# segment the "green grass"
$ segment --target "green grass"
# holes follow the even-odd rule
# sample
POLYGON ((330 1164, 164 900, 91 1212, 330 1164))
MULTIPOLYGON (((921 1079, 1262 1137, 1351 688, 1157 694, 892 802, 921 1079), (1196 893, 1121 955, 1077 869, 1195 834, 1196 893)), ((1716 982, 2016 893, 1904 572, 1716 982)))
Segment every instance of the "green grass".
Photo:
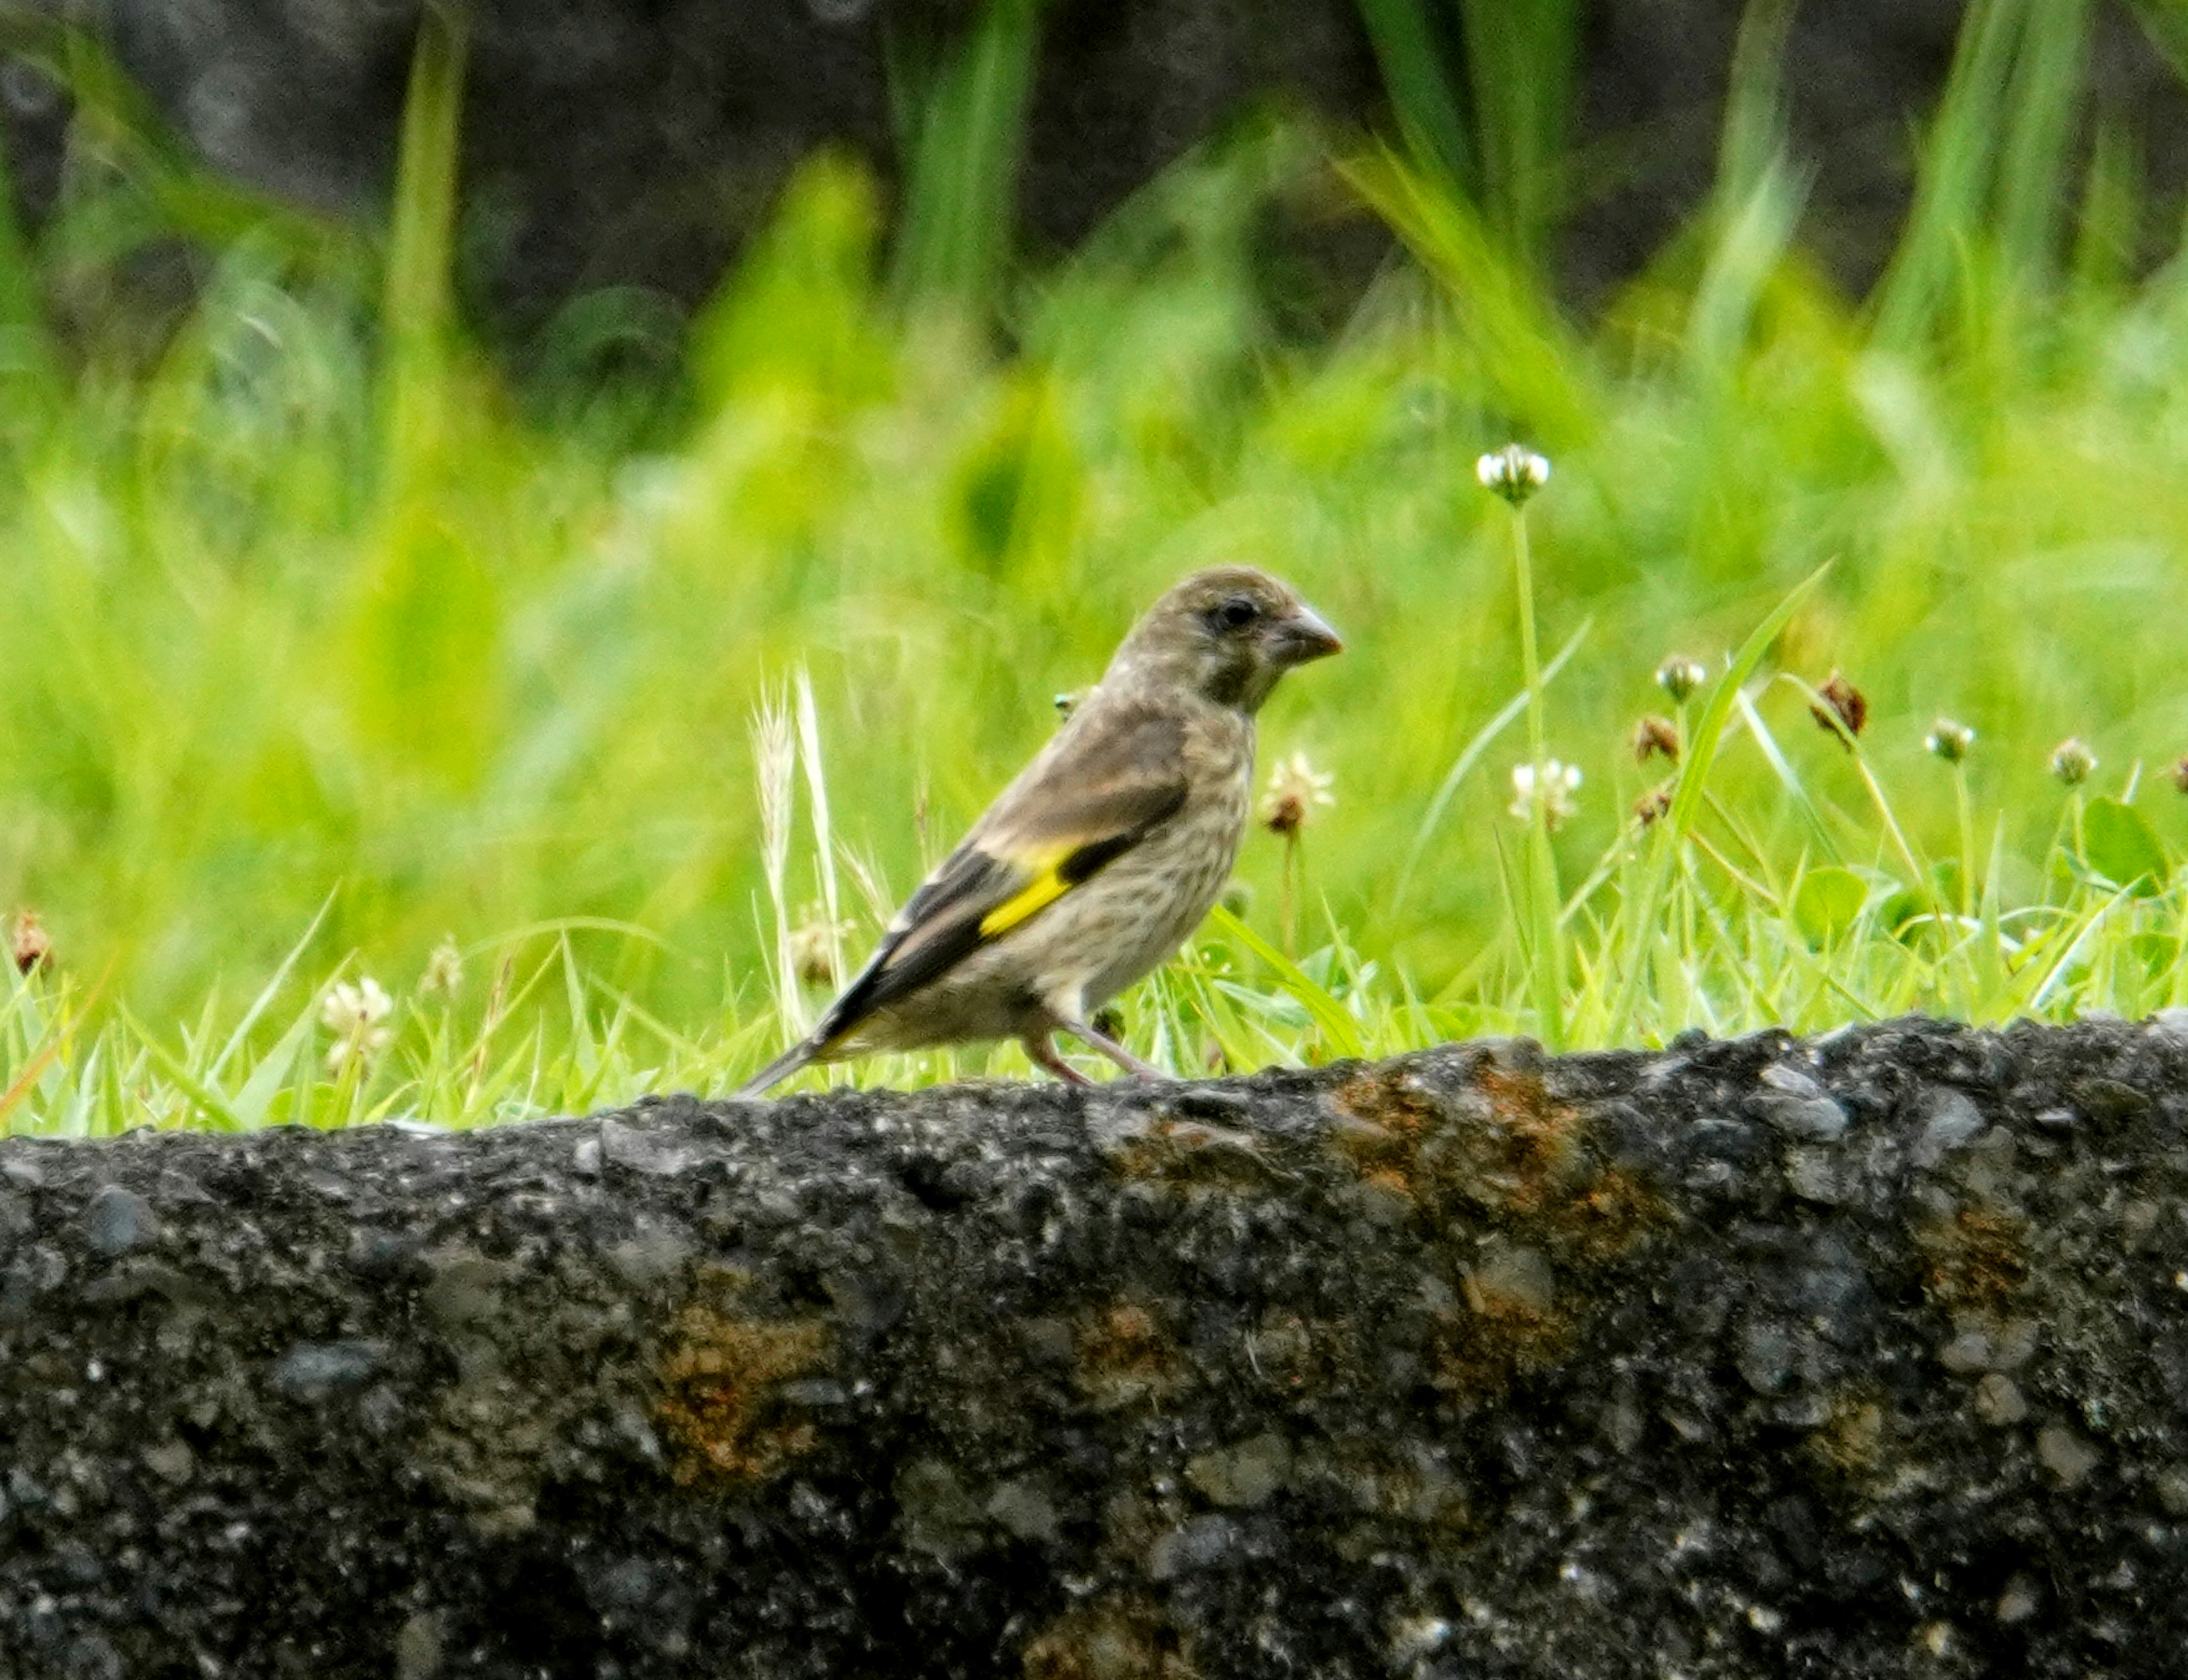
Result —
MULTIPOLYGON (((680 345, 628 296, 574 304, 513 376, 464 338, 449 290, 461 41, 437 36, 414 76, 398 211, 384 247, 199 180, 118 87, 83 70, 112 141, 84 147, 53 226, 0 237, 1 908, 37 910, 53 966, 0 986, 0 1126, 47 1133, 418 1116, 457 1125, 733 1083, 826 1001, 796 970, 856 957, 886 912, 1053 726, 1053 695, 1090 681, 1137 607, 1193 566, 1245 557, 1293 578, 1348 636, 1348 652, 1293 678, 1264 718, 1264 763, 1305 751, 1336 791, 1295 843, 1252 835, 1231 910, 1125 1007, 1134 1046, 1187 1071, 1396 1050, 1454 1034, 1522 1030, 1580 1046, 1934 1011, 1983 1021, 2179 1005, 2188 804, 2168 780, 2188 734, 2177 641, 2188 595, 2188 271, 2136 187, 2130 137, 2106 129, 2062 224, 2046 220, 2080 86, 2074 8, 1986 0, 1937 127, 1901 259, 1874 300, 1842 297, 1801 254, 1801 171, 1776 131, 1767 13, 1751 27, 1717 199, 1599 319, 1574 321, 1542 290, 1533 256, 1549 198, 1479 194, 1442 164, 1286 127, 1244 127, 1170 171, 1072 257, 1028 272, 991 226, 1024 63, 1016 10, 939 71, 914 196, 933 219, 889 246, 873 180, 850 160, 816 157, 680 345), (1351 193, 1408 251, 1329 341, 1302 345, 1279 329, 1253 241, 1272 197, 1351 193), (1555 465, 1526 515, 1540 685, 1528 685, 1509 510, 1476 485, 1475 458, 1516 436, 1555 465), (202 286, 187 309, 76 316, 149 239, 186 243, 202 286), (1573 818, 1534 835, 1507 811, 1533 735, 1584 775, 1573 818), (385 1043, 334 1058, 328 989, 371 975, 392 998, 385 1043), (1687 750, 1657 821, 1632 813, 1668 773, 1627 748, 1644 713, 1674 714, 1687 750), (1838 669, 1867 694, 1868 726, 1851 744, 1810 719, 1810 692, 1838 669), (1677 709, 1651 679, 1668 654, 1703 660, 1711 681, 1677 709), (1978 731, 1957 768, 1923 748, 1941 713, 1978 731), (2101 761, 2071 792, 2048 769, 2069 734, 2101 761), (462 956, 454 988, 419 983, 447 939, 462 956)), ((880 1061, 832 1077, 902 1083, 1024 1065, 1013 1050, 880 1061)))

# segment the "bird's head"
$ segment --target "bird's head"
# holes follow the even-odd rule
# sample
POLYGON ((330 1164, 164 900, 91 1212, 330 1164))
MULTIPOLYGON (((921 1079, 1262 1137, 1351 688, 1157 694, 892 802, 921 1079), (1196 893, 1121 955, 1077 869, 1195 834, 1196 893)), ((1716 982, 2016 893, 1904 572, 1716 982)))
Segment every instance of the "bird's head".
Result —
POLYGON ((1286 669, 1339 651, 1342 645, 1335 632, 1285 583, 1251 567, 1224 566, 1198 572, 1175 585, 1148 610, 1119 646, 1104 680, 1106 686, 1121 678, 1181 686, 1215 702, 1251 713, 1260 708, 1286 669))

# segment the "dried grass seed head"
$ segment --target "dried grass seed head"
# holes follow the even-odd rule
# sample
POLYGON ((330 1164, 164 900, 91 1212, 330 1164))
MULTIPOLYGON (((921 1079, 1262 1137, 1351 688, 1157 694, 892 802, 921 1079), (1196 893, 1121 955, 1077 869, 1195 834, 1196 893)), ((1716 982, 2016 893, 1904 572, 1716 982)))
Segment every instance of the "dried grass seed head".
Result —
POLYGON ((845 940, 856 933, 856 924, 845 919, 831 924, 820 904, 807 905, 789 936, 789 950, 792 969, 800 983, 813 986, 833 985, 839 980, 838 954, 845 940))
POLYGON ((1863 731, 1868 714, 1868 703, 1864 695, 1841 673, 1835 670, 1817 694, 1817 699, 1810 709, 1819 725, 1839 738, 1851 751, 1853 740, 1863 731))
POLYGON ((1661 756, 1676 764, 1679 756, 1680 744, 1677 726, 1670 719, 1651 713, 1641 719, 1637 724, 1632 740, 1632 748, 1637 762, 1645 764, 1651 757, 1661 756))
POLYGON ((17 914, 12 931, 11 947, 12 960, 19 974, 28 975, 50 971, 54 962, 52 942, 38 916, 26 910, 17 914))

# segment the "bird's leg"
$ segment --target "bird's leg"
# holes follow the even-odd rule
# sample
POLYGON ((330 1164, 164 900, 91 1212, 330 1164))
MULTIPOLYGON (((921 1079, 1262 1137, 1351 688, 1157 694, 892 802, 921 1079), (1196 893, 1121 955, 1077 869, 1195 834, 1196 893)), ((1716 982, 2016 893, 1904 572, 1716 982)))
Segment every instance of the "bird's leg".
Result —
POLYGON ((1082 1085, 1092 1084, 1091 1080, 1065 1061, 1054 1045, 1049 1032, 1046 1030, 1028 1035, 1022 1040, 1024 1049, 1032 1061, 1065 1083, 1082 1085))
POLYGON ((1060 1029, 1075 1036, 1113 1061, 1128 1074, 1159 1080, 1170 1080, 1173 1075, 1134 1056, 1120 1044, 1088 1024, 1067 1019, 1058 1022, 1060 1029))

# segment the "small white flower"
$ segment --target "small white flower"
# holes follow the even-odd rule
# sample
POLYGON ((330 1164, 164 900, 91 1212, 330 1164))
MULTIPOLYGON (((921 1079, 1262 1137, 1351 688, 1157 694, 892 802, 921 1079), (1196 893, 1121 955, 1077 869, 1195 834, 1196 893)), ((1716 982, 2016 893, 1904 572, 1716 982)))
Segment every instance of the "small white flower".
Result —
POLYGON ((1261 821, 1272 832, 1283 836, 1295 833, 1310 820, 1313 808, 1334 806, 1334 775, 1317 770, 1304 752, 1295 751, 1273 768, 1261 809, 1261 821))
POLYGON ((1580 768, 1550 758, 1540 767, 1525 764, 1514 766, 1512 774, 1514 797, 1508 810, 1519 821, 1531 822, 1539 807, 1550 830, 1554 830, 1577 813, 1576 792, 1583 779, 1580 768))
POLYGON ((343 983, 332 986, 323 1002, 320 1016, 322 1025, 336 1036, 326 1057, 330 1071, 337 1071, 352 1058, 369 1059, 387 1047, 392 1034, 384 1023, 393 1010, 393 1001, 375 978, 366 976, 354 984, 343 983))
POLYGON ((1518 507, 1548 482, 1552 470, 1548 459, 1514 442, 1498 450, 1480 456, 1477 462, 1477 478, 1482 486, 1518 507))

